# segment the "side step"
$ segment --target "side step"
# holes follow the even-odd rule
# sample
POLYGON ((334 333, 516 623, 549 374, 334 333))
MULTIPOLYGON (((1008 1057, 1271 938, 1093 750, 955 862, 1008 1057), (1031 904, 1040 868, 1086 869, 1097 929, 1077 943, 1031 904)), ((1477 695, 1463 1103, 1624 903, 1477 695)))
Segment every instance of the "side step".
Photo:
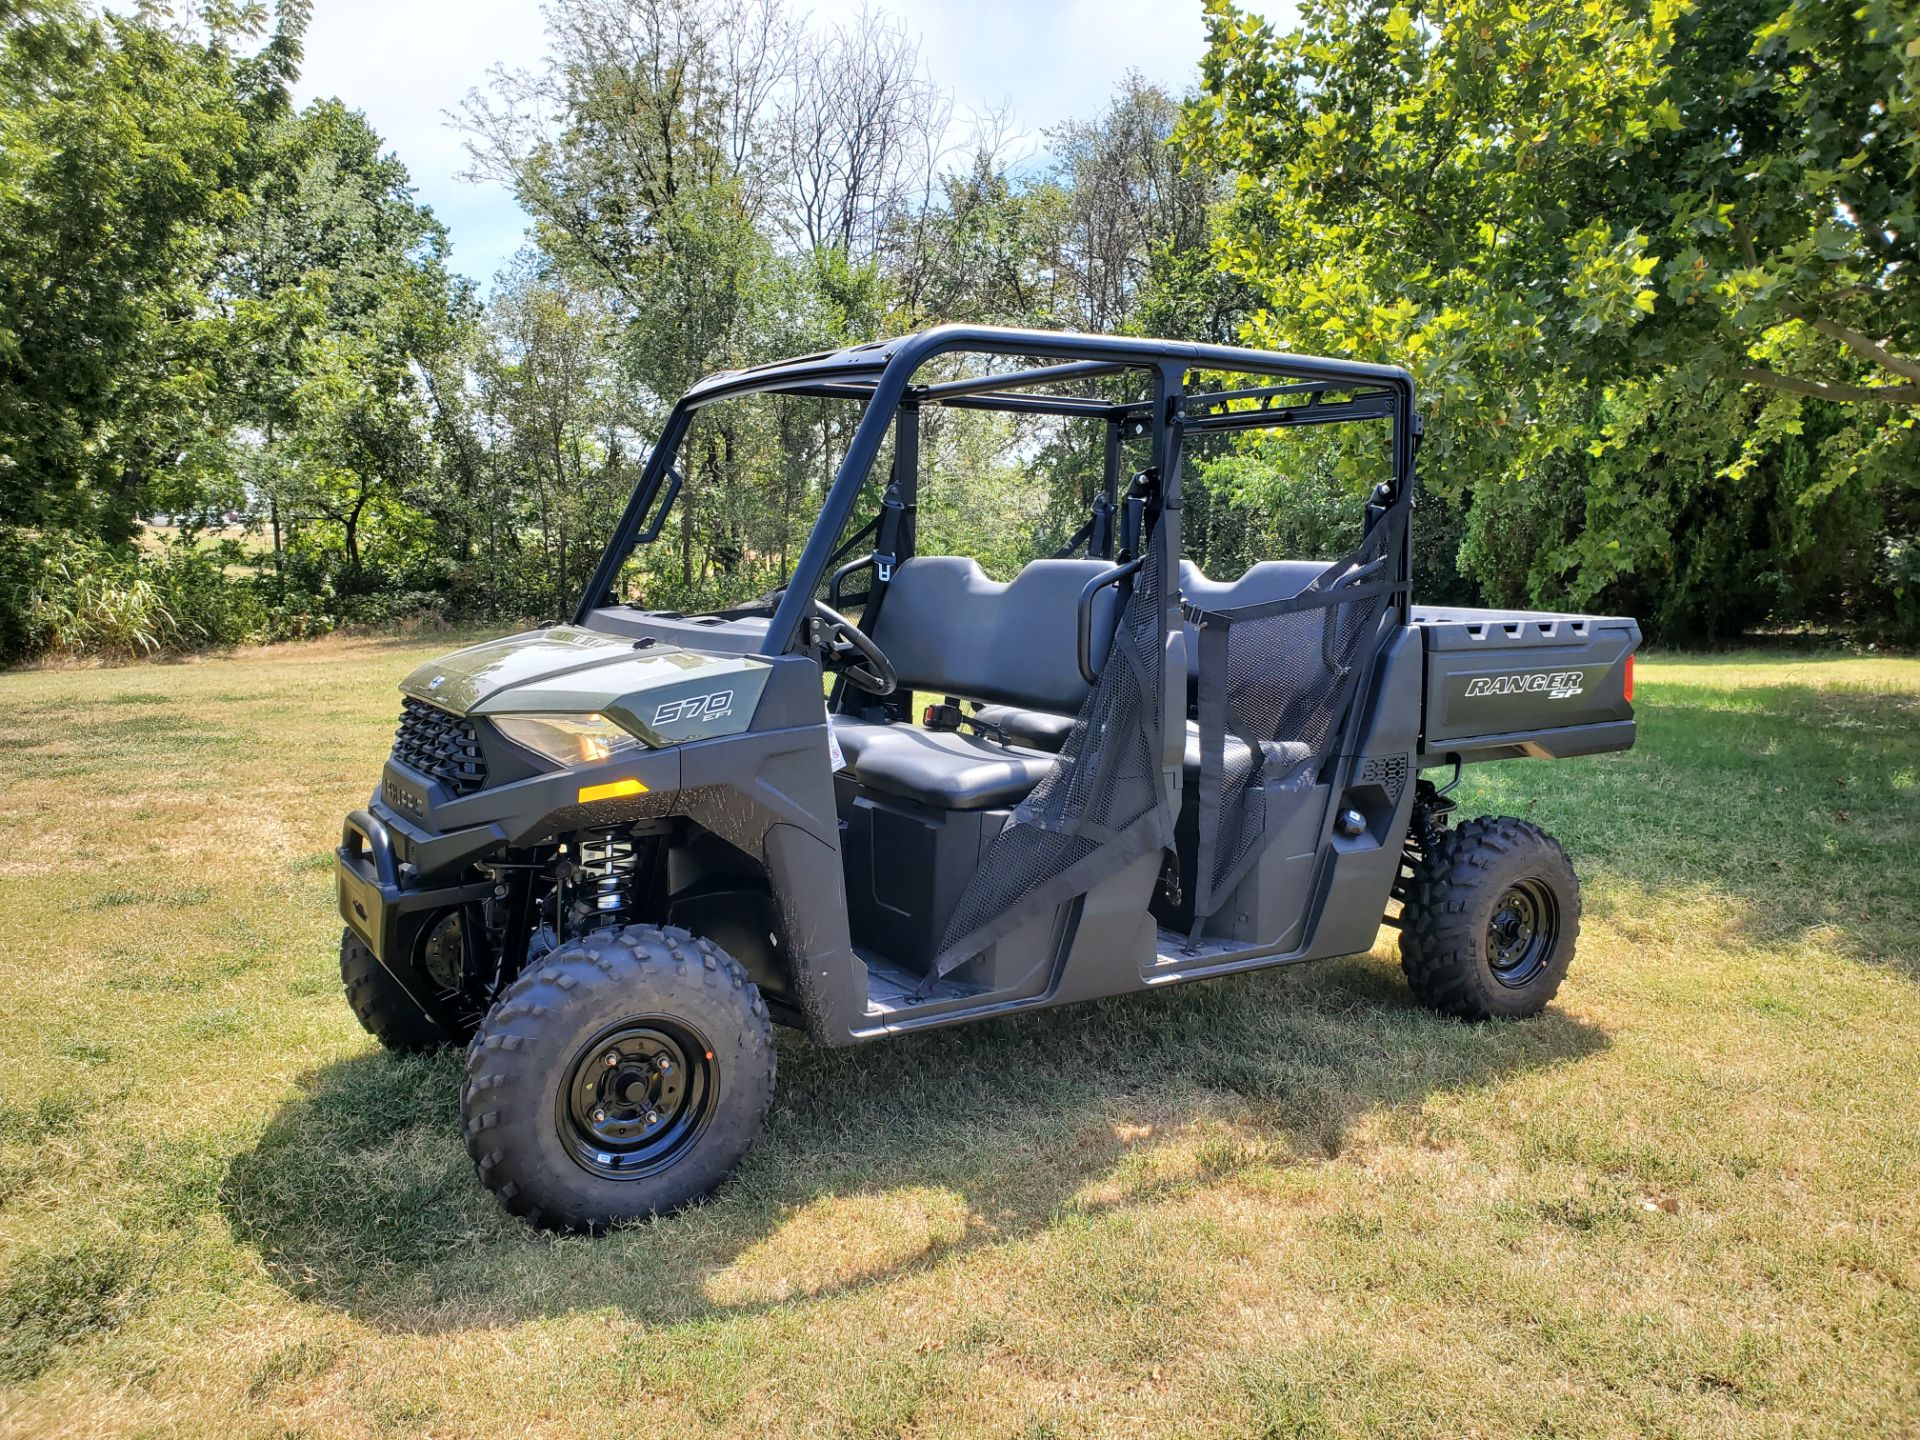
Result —
POLYGON ((937 983, 925 997, 914 998, 925 977, 892 963, 872 952, 856 946, 856 953, 866 966, 868 974, 868 996, 866 1013, 869 1018, 883 1018, 902 1011, 911 1011, 938 1002, 968 998, 984 993, 984 987, 959 982, 950 978, 937 983))

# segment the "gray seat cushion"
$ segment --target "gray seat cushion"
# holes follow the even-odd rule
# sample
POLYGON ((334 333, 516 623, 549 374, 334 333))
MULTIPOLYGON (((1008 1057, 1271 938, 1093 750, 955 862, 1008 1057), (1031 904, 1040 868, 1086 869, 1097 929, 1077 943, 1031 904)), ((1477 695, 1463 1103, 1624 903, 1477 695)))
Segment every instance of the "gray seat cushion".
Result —
MULTIPOLYGON (((921 555, 901 563, 894 572, 872 635, 893 665, 903 687, 1060 713, 1076 712, 1089 692, 1077 662, 1079 600, 1088 583, 1109 568, 1105 561, 1072 559, 1033 561, 1005 584, 991 580, 971 558, 921 555)), ((1092 646, 1095 657, 1104 659, 1116 621, 1118 592, 1110 586, 1098 593, 1092 606, 1092 646)))
MULTIPOLYGON (((1180 569, 1182 597, 1186 602, 1206 611, 1218 611, 1295 598, 1333 562, 1319 561, 1259 561, 1234 580, 1218 581, 1209 579, 1189 560, 1182 560, 1180 569)), ((1197 681, 1200 649, 1197 632, 1191 621, 1183 621, 1190 684, 1197 681)))
MULTIPOLYGON (((980 707, 978 718, 1000 730, 1017 744, 1056 753, 1072 728, 1074 717, 1008 706, 980 707)), ((1308 758, 1311 752, 1306 745, 1296 742, 1269 742, 1265 748, 1273 770, 1284 770, 1308 758)), ((1186 729, 1183 764, 1190 782, 1197 779, 1201 762, 1198 724, 1189 720, 1186 729)), ((1246 743, 1230 734, 1223 739, 1223 758, 1229 766, 1247 751, 1246 743)))
POLYGON ((1013 744, 1051 753, 1059 753, 1075 723, 1076 716, 1013 706, 980 706, 975 712, 975 719, 1000 731, 1013 744))
POLYGON ((977 737, 921 729, 908 725, 843 720, 836 717, 832 726, 847 761, 847 771, 863 785, 942 809, 965 810, 1006 808, 1019 803, 1054 765, 1053 755, 1001 745, 977 737))

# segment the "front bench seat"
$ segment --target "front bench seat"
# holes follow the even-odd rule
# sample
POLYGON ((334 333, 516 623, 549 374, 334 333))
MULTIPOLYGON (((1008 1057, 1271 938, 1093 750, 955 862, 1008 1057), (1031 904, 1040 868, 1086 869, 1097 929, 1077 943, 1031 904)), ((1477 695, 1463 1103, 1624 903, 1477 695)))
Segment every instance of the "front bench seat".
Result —
POLYGON ((924 730, 909 725, 877 723, 833 717, 832 725, 853 778, 872 789, 948 810, 1006 809, 1021 802, 1055 763, 1054 755, 997 744, 974 736, 924 730))
MULTIPOLYGON (((892 662, 901 688, 990 700, 1061 714, 1068 729, 1088 690, 1076 660, 1078 600, 1089 581, 1111 567, 1098 560, 1043 560, 1032 562, 1008 583, 993 582, 970 557, 927 556, 908 559, 895 569, 875 626, 874 639, 892 662)), ((865 786, 942 809, 974 810, 1016 806, 1055 765, 1055 755, 1026 745, 1005 745, 974 736, 834 716, 832 721, 852 778, 865 786)), ((1117 615, 1117 596, 1111 588, 1097 595, 1093 608, 1093 644, 1104 653, 1117 615)))

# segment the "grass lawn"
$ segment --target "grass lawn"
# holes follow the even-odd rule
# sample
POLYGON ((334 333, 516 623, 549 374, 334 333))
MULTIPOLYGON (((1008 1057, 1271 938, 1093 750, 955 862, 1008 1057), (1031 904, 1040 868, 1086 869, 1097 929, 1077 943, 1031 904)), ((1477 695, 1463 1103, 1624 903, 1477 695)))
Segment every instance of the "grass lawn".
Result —
POLYGON ((1738 656, 1641 664, 1641 747, 1627 756, 1469 771, 1463 808, 1530 816, 1563 838, 1587 885, 1580 956, 1556 1006, 1534 1023, 1471 1028, 1414 1009, 1384 936, 1374 954, 834 1053, 782 1035, 780 1092, 762 1145, 716 1204, 595 1242, 541 1237, 506 1217, 474 1181, 455 1129, 456 1062, 389 1059, 359 1030, 338 993, 330 854, 342 813, 365 799, 389 743, 399 675, 447 642, 337 640, 178 665, 0 674, 0 906, 12 934, 0 980, 0 1435, 295 1436, 983 1435, 1915 1436, 1920 1413, 1920 661, 1738 656))

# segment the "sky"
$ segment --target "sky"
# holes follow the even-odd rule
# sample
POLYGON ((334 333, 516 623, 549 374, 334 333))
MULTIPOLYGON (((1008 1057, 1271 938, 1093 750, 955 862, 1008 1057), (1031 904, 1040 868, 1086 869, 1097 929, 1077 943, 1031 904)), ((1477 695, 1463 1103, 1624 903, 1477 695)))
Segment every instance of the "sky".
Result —
MULTIPOLYGON (((521 244, 527 220, 507 190, 458 179, 467 164, 462 140, 445 118, 495 65, 534 67, 544 53, 542 21, 536 0, 315 0, 297 99, 335 96, 363 113, 410 170, 420 199, 431 207, 450 231, 452 266, 486 286, 521 244)), ((922 36, 922 57, 935 82, 953 93, 961 113, 982 114, 1007 106, 1036 154, 1043 149, 1042 131, 1069 118, 1091 118, 1103 110, 1114 84, 1131 68, 1176 93, 1196 79, 1204 42, 1201 0, 875 0, 870 9, 897 17, 922 36)), ((797 0, 793 7, 823 29, 858 16, 863 0, 797 0)), ((1241 0, 1243 7, 1279 22, 1291 16, 1291 0, 1241 0)))

